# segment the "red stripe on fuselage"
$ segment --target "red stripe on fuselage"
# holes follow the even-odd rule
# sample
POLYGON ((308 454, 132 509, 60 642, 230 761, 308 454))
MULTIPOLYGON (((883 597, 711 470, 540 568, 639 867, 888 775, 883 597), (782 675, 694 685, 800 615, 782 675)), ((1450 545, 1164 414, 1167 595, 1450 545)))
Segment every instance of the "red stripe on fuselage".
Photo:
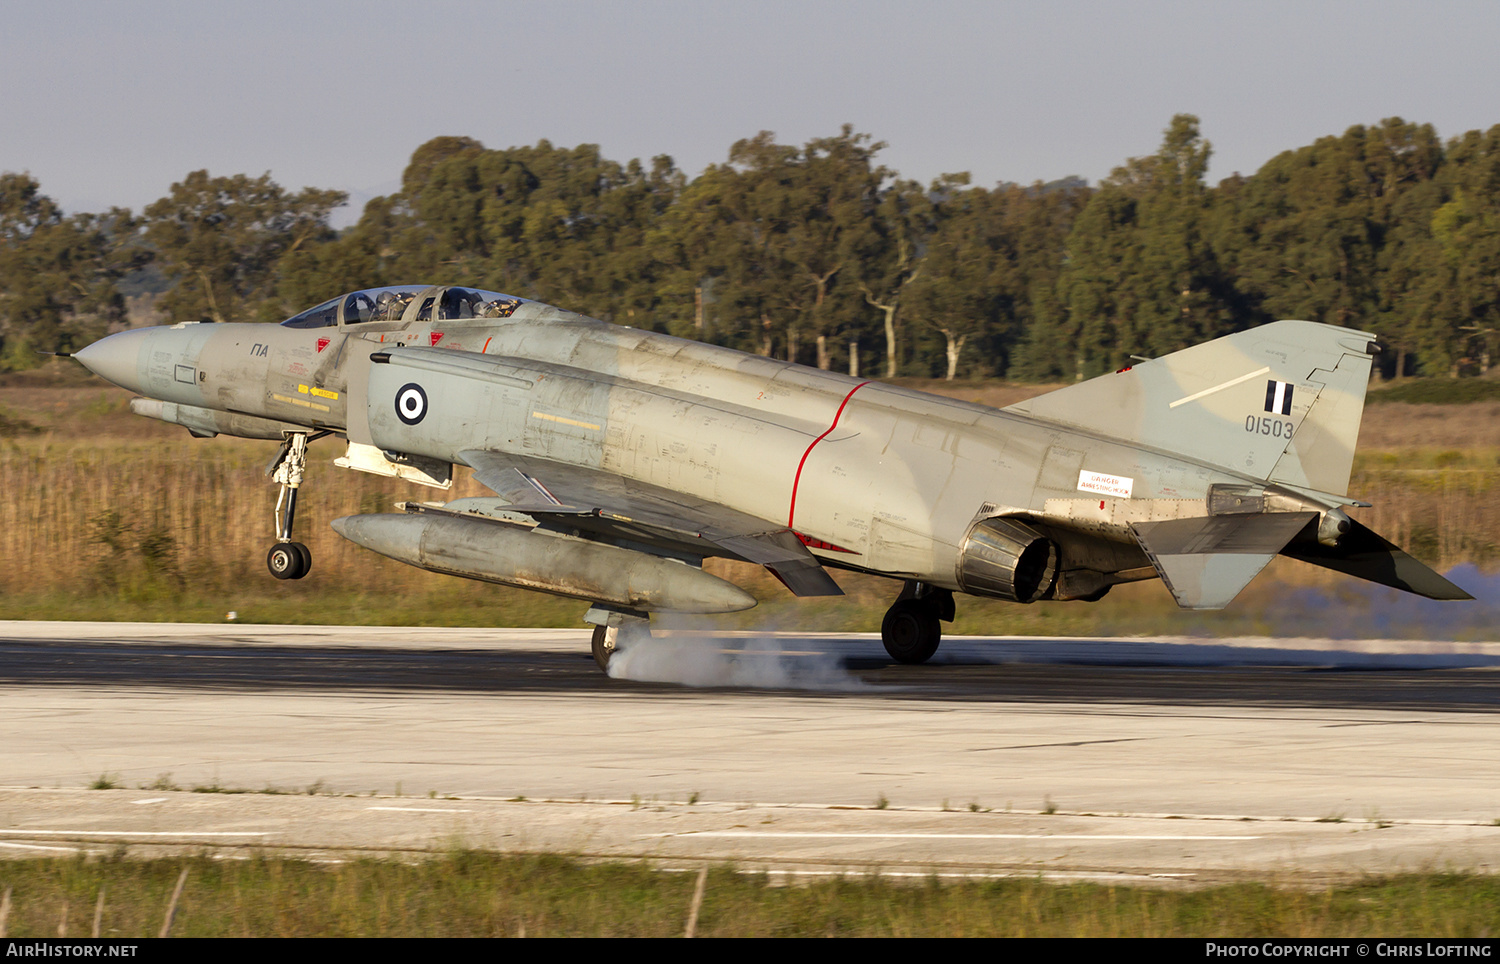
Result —
POLYGON ((865 381, 854 387, 843 399, 829 427, 820 435, 810 443, 799 462, 793 483, 788 516, 788 529, 793 527, 798 489, 803 468, 814 447, 836 428, 843 412, 852 396, 861 388, 871 382, 865 381))

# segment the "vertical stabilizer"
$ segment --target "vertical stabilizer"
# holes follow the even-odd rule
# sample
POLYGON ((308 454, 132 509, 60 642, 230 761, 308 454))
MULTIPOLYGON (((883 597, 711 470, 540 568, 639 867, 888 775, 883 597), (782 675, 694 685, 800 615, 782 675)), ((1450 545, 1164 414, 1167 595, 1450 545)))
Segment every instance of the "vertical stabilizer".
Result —
POLYGON ((1257 478, 1342 495, 1346 493, 1375 343, 1369 333, 1303 321, 1280 321, 1189 348, 1011 406, 1008 410, 1219 466, 1257 478))

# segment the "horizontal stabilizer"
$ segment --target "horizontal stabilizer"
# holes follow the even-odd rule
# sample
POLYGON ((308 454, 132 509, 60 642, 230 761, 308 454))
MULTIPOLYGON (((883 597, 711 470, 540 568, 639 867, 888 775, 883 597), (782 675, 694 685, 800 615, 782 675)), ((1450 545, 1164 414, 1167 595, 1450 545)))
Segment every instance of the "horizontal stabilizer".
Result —
POLYGON ((1222 515, 1133 524, 1131 530, 1181 608, 1200 610, 1224 608, 1293 538, 1318 516, 1313 512, 1222 515))
POLYGON ((1366 527, 1351 521, 1351 530, 1342 537, 1338 547, 1330 548, 1315 542, 1300 544, 1285 551, 1285 555, 1302 561, 1436 600, 1472 600, 1471 595, 1366 527))

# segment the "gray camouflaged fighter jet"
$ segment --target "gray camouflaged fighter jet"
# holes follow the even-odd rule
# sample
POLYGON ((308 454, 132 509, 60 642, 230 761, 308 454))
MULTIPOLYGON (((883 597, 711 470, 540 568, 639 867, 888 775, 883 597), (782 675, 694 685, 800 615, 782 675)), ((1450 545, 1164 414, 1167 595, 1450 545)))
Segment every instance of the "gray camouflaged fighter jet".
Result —
POLYGON ((1118 583, 1161 577, 1180 607, 1222 609, 1277 553, 1438 600, 1469 595, 1345 514, 1348 481, 1375 344, 1366 332, 1288 320, 1221 338, 999 410, 591 319, 529 300, 458 286, 405 285, 351 292, 274 325, 186 323, 114 333, 74 355, 92 372, 139 394, 131 409, 207 437, 224 434, 281 442, 271 473, 280 488, 268 565, 276 578, 301 578, 312 560, 291 534, 309 439, 334 434, 348 441, 340 466, 447 489, 455 463, 466 465, 497 495, 340 518, 333 528, 358 545, 424 569, 586 600, 595 656, 603 667, 616 647, 648 639, 651 613, 731 613, 757 604, 749 592, 701 570, 704 557, 724 556, 765 566, 796 596, 840 594, 828 568, 879 574, 904 582, 881 627, 885 648, 898 661, 917 664, 933 656, 960 592, 1015 601, 1097 600, 1118 583))

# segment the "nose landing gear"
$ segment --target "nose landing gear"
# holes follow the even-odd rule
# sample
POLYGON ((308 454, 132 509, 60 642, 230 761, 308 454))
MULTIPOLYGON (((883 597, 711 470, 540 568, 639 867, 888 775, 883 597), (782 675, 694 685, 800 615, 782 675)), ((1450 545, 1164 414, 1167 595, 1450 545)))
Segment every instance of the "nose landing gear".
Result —
MULTIPOLYGON (((291 534, 294 521, 298 492, 305 473, 307 446, 310 440, 306 433, 293 433, 288 435, 268 472, 280 487, 275 510, 276 542, 268 552, 267 567, 276 579, 301 579, 310 572, 312 560, 310 550, 302 543, 292 541, 291 534)), ((312 440, 322 437, 327 432, 319 432, 312 440)))

